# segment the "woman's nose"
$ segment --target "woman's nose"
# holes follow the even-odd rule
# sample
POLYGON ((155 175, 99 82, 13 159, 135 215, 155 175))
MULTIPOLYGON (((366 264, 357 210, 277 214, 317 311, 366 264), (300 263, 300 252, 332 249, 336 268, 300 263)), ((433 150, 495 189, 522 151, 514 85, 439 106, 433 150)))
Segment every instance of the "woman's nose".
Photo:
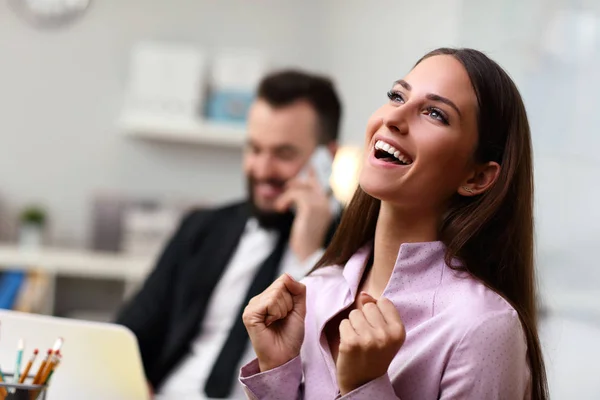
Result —
POLYGON ((408 114, 410 110, 410 106, 405 105, 401 105, 390 110, 383 116, 383 123, 391 132, 401 134, 408 134, 408 114))

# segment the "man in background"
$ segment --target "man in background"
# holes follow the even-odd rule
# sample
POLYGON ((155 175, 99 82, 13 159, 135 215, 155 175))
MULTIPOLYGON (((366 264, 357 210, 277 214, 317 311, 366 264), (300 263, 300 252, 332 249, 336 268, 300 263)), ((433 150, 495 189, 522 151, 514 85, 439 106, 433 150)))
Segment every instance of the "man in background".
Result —
POLYGON ((244 156, 244 171, 247 177, 248 197, 246 201, 214 209, 195 211, 186 216, 139 293, 121 311, 117 321, 131 329, 137 337, 147 378, 160 399, 245 398, 237 379, 239 368, 254 356, 240 316, 249 299, 263 291, 279 275, 286 272, 299 279, 307 273, 319 258, 337 226, 339 211, 332 206, 330 191, 319 183, 313 171, 304 178, 297 176, 307 169, 311 156, 320 145, 326 147, 333 157, 336 149, 342 105, 330 79, 289 69, 266 76, 259 86, 256 100, 250 108, 247 126, 248 138, 244 156))

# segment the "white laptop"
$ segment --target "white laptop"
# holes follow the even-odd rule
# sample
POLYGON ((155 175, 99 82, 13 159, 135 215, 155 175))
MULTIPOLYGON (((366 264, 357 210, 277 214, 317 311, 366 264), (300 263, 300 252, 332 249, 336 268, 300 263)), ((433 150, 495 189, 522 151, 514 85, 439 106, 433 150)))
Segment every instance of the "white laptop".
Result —
POLYGON ((149 395, 136 338, 128 329, 113 324, 90 322, 0 310, 0 362, 3 372, 12 373, 15 365, 18 340, 24 338, 26 347, 23 356, 22 366, 26 364, 35 348, 39 349, 39 355, 30 374, 34 374, 41 361, 59 336, 64 340, 61 351, 62 359, 53 376, 46 399, 51 400, 149 400, 149 395))

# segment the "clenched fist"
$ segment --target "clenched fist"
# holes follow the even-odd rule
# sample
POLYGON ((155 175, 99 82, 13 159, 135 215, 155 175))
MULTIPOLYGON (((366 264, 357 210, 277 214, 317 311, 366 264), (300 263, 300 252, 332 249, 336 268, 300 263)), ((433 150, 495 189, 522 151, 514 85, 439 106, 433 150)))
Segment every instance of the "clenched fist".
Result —
POLYGON ((298 282, 288 275, 284 274, 268 287, 264 292, 250 300, 243 313, 243 320, 258 359, 260 370, 264 372, 282 365, 299 355, 304 337, 304 322, 306 311, 306 286, 298 282))
POLYGON ((383 298, 376 300, 365 292, 360 292, 357 301, 358 308, 350 312, 349 318, 342 320, 339 327, 340 333, 340 341, 338 357, 336 362, 338 386, 342 395, 346 394, 367 383, 387 373, 388 368, 404 342, 405 336, 405 329, 397 310, 390 300, 383 298))

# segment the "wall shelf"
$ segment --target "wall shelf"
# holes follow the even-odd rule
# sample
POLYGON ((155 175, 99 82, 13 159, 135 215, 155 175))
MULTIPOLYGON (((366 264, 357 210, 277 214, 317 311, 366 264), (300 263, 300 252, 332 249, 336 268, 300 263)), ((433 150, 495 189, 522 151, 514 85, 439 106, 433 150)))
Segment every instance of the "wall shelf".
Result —
POLYGON ((191 118, 167 116, 157 116, 146 114, 125 114, 119 121, 119 127, 127 136, 142 139, 176 143, 201 144, 217 146, 242 148, 246 139, 246 131, 244 126, 240 125, 208 122, 191 118))
MULTIPOLYGON (((23 250, 16 245, 0 243, 0 272, 7 270, 15 270, 27 272, 35 271, 44 275, 44 283, 35 289, 35 296, 39 296, 39 309, 26 310, 29 312, 39 312, 43 314, 67 316, 61 314, 74 312, 84 319, 95 319, 108 321, 113 318, 120 307, 141 285, 154 266, 155 262, 154 257, 144 257, 124 254, 70 249, 50 248, 45 247, 38 250, 23 250)), ((26 290, 23 286, 19 290, 26 290)))
POLYGON ((115 253, 79 250, 52 248, 42 248, 38 250, 22 250, 16 245, 1 243, 0 248, 0 266, 14 266, 24 270, 41 270, 46 272, 79 277, 123 279, 130 281, 143 281, 154 265, 154 259, 152 258, 115 253))

